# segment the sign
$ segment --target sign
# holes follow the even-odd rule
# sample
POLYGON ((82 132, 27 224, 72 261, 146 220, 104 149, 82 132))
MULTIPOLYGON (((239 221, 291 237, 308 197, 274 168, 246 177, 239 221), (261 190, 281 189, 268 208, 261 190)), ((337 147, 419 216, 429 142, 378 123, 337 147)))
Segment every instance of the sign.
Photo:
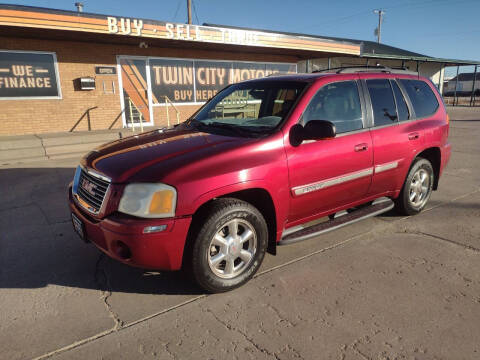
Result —
POLYGON ((346 54, 360 55, 360 45, 308 36, 297 36, 285 34, 252 30, 228 28, 212 26, 204 26, 188 24, 184 24, 156 21, 107 16, 106 23, 109 35, 110 34, 145 37, 148 38, 157 38, 169 40, 217 43, 223 44, 266 47, 327 52, 346 54))
POLYGON ((304 35, 294 35, 262 31, 214 26, 209 26, 175 23, 161 21, 142 19, 63 11, 5 4, 0 4, 0 26, 10 26, 44 29, 53 29, 65 32, 86 32, 90 34, 109 34, 117 36, 124 36, 180 41, 214 43, 221 44, 251 46, 268 48, 289 49, 299 52, 303 51, 324 52, 341 54, 360 55, 361 51, 360 45, 347 42, 304 35))
POLYGON ((154 59, 150 59, 151 78, 152 90, 153 95, 157 102, 164 102, 164 97, 166 96, 173 102, 195 102, 194 91, 194 77, 193 60, 154 59))
MULTIPOLYGON (((159 36, 168 39, 178 40, 197 41, 216 42, 229 44, 246 45, 257 45, 259 42, 259 36, 260 32, 248 30, 233 29, 210 27, 196 25, 172 23, 166 22, 161 32, 154 27, 152 32, 159 36)), ((107 16, 108 32, 114 34, 126 35, 145 36, 148 32, 144 26, 143 20, 138 19, 120 18, 107 16)))
POLYGON ((163 104, 166 95, 173 103, 199 103, 204 102, 213 97, 216 93, 230 84, 252 79, 262 78, 277 73, 297 73, 296 64, 243 62, 220 61, 156 58, 149 58, 151 82, 153 99, 153 104, 163 104))
POLYGON ((49 98, 61 98, 56 67, 56 57, 54 53, 27 52, 13 51, 0 51, 0 99, 49 98))
POLYGON ((114 66, 95 66, 95 74, 100 75, 115 75, 116 73, 116 67, 114 66))

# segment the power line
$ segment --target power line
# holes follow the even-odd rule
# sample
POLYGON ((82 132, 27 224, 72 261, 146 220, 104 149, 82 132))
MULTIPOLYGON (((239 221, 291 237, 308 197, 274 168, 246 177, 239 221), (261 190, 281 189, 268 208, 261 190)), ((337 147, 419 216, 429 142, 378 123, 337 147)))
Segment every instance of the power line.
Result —
POLYGON ((464 3, 473 2, 478 2, 478 0, 456 0, 458 1, 450 0, 427 0, 423 1, 418 1, 403 3, 388 7, 383 8, 386 9, 393 9, 404 8, 410 10, 415 10, 427 8, 434 3, 435 6, 452 5, 456 5, 464 3))
POLYGON ((337 23, 343 22, 352 18, 369 13, 370 13, 370 10, 366 11, 364 11, 350 15, 337 18, 326 21, 321 22, 305 27, 306 28, 310 28, 315 27, 319 25, 327 24, 332 23, 337 23))
MULTIPOLYGON (((410 1, 387 7, 384 7, 383 10, 397 9, 414 10, 425 8, 432 4, 434 4, 438 6, 467 3, 470 2, 478 2, 478 0, 460 0, 456 1, 452 0, 428 0, 420 1, 414 0, 416 1, 410 1)), ((370 13, 370 10, 366 10, 349 15, 331 19, 303 27, 304 29, 317 28, 319 25, 332 24, 330 23, 341 24, 353 18, 370 13)))
POLYGON ((196 1, 192 0, 193 9, 194 11, 195 17, 197 21, 197 24, 200 25, 200 24, 196 8, 195 2, 196 1))
POLYGON ((180 7, 181 3, 182 0, 177 0, 178 2, 174 17, 173 16, 173 21, 175 21, 177 17, 180 7))

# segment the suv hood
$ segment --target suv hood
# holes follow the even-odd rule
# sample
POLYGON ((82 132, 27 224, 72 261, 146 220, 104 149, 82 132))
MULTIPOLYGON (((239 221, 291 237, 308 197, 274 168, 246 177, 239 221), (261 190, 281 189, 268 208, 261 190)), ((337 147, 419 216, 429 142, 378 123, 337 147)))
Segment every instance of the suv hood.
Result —
POLYGON ((82 165, 89 167, 111 178, 113 183, 120 183, 130 180, 150 182, 159 181, 171 171, 190 163, 209 156, 215 155, 255 140, 251 138, 233 137, 207 133, 181 125, 176 128, 161 132, 157 130, 146 133, 125 138, 100 146, 86 155, 82 160, 82 165), (155 165, 155 173, 153 174, 145 170, 155 165), (138 176, 141 171, 142 176, 138 176))

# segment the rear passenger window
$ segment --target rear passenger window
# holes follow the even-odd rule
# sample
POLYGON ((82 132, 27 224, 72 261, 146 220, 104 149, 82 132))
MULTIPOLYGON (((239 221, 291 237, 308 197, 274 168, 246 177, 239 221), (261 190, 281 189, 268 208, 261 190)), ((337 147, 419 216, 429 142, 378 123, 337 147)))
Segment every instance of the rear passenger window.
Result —
POLYGON ((361 129, 363 128, 362 113, 357 85, 355 81, 346 81, 342 82, 331 83, 324 86, 316 93, 305 110, 303 116, 303 120, 304 124, 311 120, 328 120, 335 124, 337 133, 342 133, 361 129))
POLYGON ((392 87, 394 92, 397 108, 398 116, 400 121, 407 120, 410 118, 409 113, 408 107, 404 97, 398 85, 395 81, 391 81, 392 87))
POLYGON ((397 122, 397 115, 395 102, 389 80, 385 79, 372 79, 366 81, 372 104, 374 117, 374 125, 378 126, 388 125, 397 122))
POLYGON ((406 90, 414 109, 416 117, 419 118, 425 117, 434 114, 438 108, 439 104, 435 95, 429 85, 423 81, 419 80, 414 80, 400 79, 401 84, 403 85, 406 90))

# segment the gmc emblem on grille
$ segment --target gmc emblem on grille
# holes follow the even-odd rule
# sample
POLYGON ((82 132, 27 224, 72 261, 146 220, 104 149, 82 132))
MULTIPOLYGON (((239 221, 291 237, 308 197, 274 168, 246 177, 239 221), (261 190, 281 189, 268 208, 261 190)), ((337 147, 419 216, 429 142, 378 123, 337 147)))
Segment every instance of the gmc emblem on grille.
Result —
POLYGON ((94 190, 96 189, 96 185, 93 183, 85 179, 83 179, 82 182, 82 188, 92 195, 95 196, 95 194, 96 194, 94 190))

